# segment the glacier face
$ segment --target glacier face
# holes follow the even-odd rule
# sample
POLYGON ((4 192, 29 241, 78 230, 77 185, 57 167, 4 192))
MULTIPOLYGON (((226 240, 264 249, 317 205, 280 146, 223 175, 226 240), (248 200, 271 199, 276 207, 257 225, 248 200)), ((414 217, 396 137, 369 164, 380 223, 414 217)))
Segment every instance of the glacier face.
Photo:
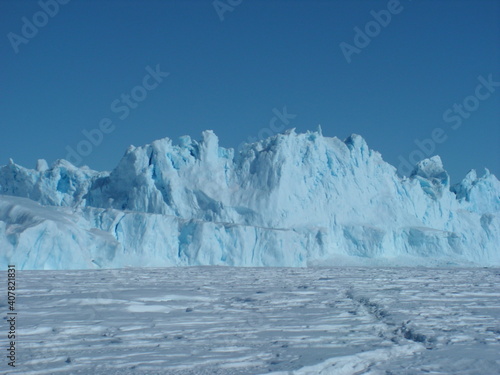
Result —
POLYGON ((141 147, 130 147, 112 172, 95 172, 86 167, 78 168, 63 160, 57 161, 49 168, 46 162, 38 161, 35 171, 11 163, 0 168, 0 260, 2 264, 13 263, 21 269, 57 269, 142 266, 221 265, 252 266, 296 266, 350 264, 429 265, 457 264, 500 265, 500 181, 487 171, 481 178, 473 170, 458 185, 450 186, 450 179, 438 155, 420 162, 409 177, 398 177, 395 168, 384 161, 379 153, 369 149, 362 136, 352 135, 344 141, 323 136, 320 131, 299 134, 289 131, 246 146, 239 153, 218 146, 218 137, 211 131, 203 132, 201 141, 192 140, 189 136, 181 137, 177 144, 166 138, 141 147))

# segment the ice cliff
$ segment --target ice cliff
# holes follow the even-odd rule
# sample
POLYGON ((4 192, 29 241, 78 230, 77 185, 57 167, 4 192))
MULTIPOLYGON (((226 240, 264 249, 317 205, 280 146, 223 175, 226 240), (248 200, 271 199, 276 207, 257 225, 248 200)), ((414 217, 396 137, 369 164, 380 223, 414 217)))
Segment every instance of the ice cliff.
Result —
POLYGON ((219 146, 217 136, 211 131, 204 131, 200 142, 184 136, 176 144, 166 138, 141 147, 130 147, 112 172, 97 172, 85 167, 79 169, 63 159, 50 166, 40 159, 35 170, 23 168, 11 161, 0 169, 0 261, 2 265, 16 264, 19 269, 61 269, 140 266, 228 265, 245 266, 295 266, 351 264, 410 265, 500 265, 500 181, 487 171, 481 178, 473 170, 458 185, 450 186, 450 179, 438 155, 420 162, 409 177, 398 177, 395 168, 384 161, 379 153, 370 149, 362 137, 354 134, 344 141, 323 136, 320 131, 299 134, 289 131, 246 146, 239 153, 219 146))

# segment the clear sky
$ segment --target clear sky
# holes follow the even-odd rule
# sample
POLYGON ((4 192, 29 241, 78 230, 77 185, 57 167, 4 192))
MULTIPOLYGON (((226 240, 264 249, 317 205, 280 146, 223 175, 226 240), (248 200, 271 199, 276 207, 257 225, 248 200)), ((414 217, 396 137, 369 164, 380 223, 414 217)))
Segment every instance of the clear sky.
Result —
POLYGON ((99 170, 113 169, 130 143, 139 146, 164 137, 176 138, 187 133, 197 140, 204 129, 214 129, 223 147, 236 147, 242 142, 265 136, 276 130, 294 127, 299 131, 314 130, 321 124, 324 135, 343 139, 352 133, 361 134, 372 148, 382 153, 385 160, 398 167, 402 159, 415 161, 423 156, 440 154, 453 182, 459 181, 472 167, 482 171, 485 166, 500 177, 500 2, 495 0, 371 1, 341 0, 337 1, 201 0, 89 1, 77 0, 1 1, 0 84, 0 165, 12 158, 19 164, 33 168, 37 158, 45 158, 49 163, 68 154, 68 147, 80 151, 81 163, 99 170), (85 142, 84 129, 95 136, 91 152, 85 142), (95 130, 100 126, 107 131, 101 138, 95 130), (282 121, 285 105, 288 116, 282 121))

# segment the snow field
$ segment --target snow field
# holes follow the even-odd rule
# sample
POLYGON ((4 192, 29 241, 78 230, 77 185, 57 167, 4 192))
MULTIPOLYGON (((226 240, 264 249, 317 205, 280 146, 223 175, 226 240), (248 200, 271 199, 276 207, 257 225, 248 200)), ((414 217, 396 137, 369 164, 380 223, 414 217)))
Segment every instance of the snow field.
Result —
POLYGON ((500 306, 500 269, 353 268, 262 268, 190 267, 182 268, 64 271, 18 271, 18 366, 11 372, 3 361, 0 370, 8 374, 146 374, 199 375, 212 374, 251 375, 272 373, 276 375, 385 374, 500 374, 500 306))

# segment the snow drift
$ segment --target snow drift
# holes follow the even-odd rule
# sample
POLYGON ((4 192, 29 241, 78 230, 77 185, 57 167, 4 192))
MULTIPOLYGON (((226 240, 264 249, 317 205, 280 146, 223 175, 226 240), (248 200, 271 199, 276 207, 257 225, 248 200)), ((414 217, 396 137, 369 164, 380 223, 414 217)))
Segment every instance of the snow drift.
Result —
POLYGON ((421 161, 409 177, 398 177, 395 168, 384 161, 379 153, 369 149, 362 136, 352 135, 344 141, 323 136, 319 130, 298 135, 292 130, 246 146, 239 153, 220 147, 213 131, 205 131, 201 141, 192 140, 189 136, 181 137, 177 144, 166 138, 141 147, 130 147, 112 172, 96 172, 86 167, 78 168, 63 160, 57 161, 49 168, 45 161, 38 161, 36 170, 26 169, 11 162, 0 168, 0 260, 3 266, 12 262, 20 269, 62 269, 137 266, 226 265, 245 266, 298 266, 354 263, 359 264, 429 265, 456 264, 500 265, 500 181, 487 171, 481 178, 473 170, 458 185, 450 186, 450 179, 438 156, 421 161))

